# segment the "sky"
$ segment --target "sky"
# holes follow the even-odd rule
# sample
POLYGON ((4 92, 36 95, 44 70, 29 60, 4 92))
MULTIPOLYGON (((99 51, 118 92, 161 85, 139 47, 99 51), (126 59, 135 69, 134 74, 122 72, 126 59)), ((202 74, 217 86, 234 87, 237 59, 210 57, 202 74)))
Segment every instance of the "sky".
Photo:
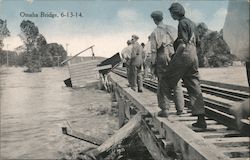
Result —
MULTIPOLYGON (((150 35, 156 26, 155 25, 150 15, 152 11, 159 10, 163 12, 164 16, 163 22, 166 24, 171 25, 177 28, 178 22, 173 20, 170 15, 168 9, 173 2, 178 2, 182 4, 186 11, 186 17, 191 19, 196 23, 205 22, 210 30, 220 31, 223 26, 227 12, 228 2, 227 0, 201 0, 203 1, 195 0, 170 0, 99 0, 0 0, 0 19, 7 20, 7 26, 11 33, 11 36, 5 39, 3 43, 8 44, 8 49, 13 50, 17 47, 23 44, 18 35, 20 32, 20 23, 24 20, 31 20, 39 28, 39 32, 45 37, 48 43, 60 43, 66 50, 66 44, 68 44, 68 51, 69 55, 74 55, 92 45, 95 45, 94 50, 96 56, 109 57, 122 50, 126 45, 126 41, 131 38, 132 33, 139 36, 139 43, 145 42, 146 44, 148 35, 150 35), (47 17, 40 17, 41 12, 57 14, 59 16, 55 18, 47 17), (71 12, 75 14, 82 14, 82 17, 61 17, 61 14, 70 14, 71 12), (28 14, 39 14, 39 17, 30 17, 20 16, 25 13, 28 14)), ((87 56, 91 55, 89 51, 82 54, 87 56)), ((3 48, 7 50, 7 45, 3 48)))

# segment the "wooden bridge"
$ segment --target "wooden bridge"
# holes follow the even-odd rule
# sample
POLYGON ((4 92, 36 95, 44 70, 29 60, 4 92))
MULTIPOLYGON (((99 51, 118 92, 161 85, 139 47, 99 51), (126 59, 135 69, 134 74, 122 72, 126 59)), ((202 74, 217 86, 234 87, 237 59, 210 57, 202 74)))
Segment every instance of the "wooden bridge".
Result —
MULTIPOLYGON (((248 87, 242 87, 206 81, 202 81, 202 90, 206 107, 206 120, 209 127, 205 130, 193 129, 191 124, 195 122, 197 117, 193 117, 189 109, 185 108, 184 114, 177 116, 173 102, 171 106, 169 118, 162 118, 156 116, 159 109, 155 92, 157 87, 157 83, 148 80, 144 80, 144 93, 137 93, 127 86, 126 73, 120 69, 110 73, 110 80, 112 83, 114 93, 119 109, 119 125, 121 128, 112 136, 107 140, 97 140, 92 137, 87 137, 81 134, 69 132, 68 134, 90 142, 98 146, 97 148, 89 153, 94 157, 100 157, 104 152, 108 152, 112 147, 118 144, 133 133, 137 133, 151 155, 156 160, 174 159, 195 160, 249 160, 249 120, 245 119, 241 119, 242 130, 238 132, 234 117, 230 114, 229 110, 232 102, 241 102, 250 97, 248 87)), ((188 102, 188 97, 184 87, 185 102, 188 102)))
MULTIPOLYGON (((187 108, 184 114, 177 116, 174 105, 173 103, 170 112, 170 116, 167 118, 162 118, 155 116, 160 109, 158 107, 156 94, 152 90, 152 88, 156 89, 157 87, 154 88, 152 83, 146 82, 143 83, 152 91, 145 89, 143 93, 137 93, 127 87, 128 83, 126 79, 116 74, 112 73, 112 80, 116 97, 119 107, 119 123, 121 127, 134 116, 131 113, 132 109, 141 114, 140 124, 141 128, 138 133, 141 139, 154 159, 158 160, 167 159, 171 159, 174 157, 169 157, 169 151, 174 150, 176 154, 176 159, 199 160, 216 160, 229 159, 238 160, 249 159, 249 120, 242 120, 242 124, 246 127, 241 132, 237 131, 234 117, 225 109, 226 105, 220 98, 221 97, 225 99, 224 101, 242 101, 247 98, 249 98, 249 88, 241 88, 231 85, 221 84, 223 83, 213 84, 219 87, 213 87, 211 86, 213 82, 204 81, 202 85, 206 106, 208 128, 205 130, 196 130, 190 125, 196 121, 196 117, 192 117, 191 114, 187 108), (208 90, 212 87, 214 91, 208 90), (218 97, 216 101, 213 96, 218 97), (234 90, 236 89, 241 90, 241 91, 234 90), (220 107, 216 106, 217 103, 220 107)), ((185 95, 187 101, 189 100, 185 95)))

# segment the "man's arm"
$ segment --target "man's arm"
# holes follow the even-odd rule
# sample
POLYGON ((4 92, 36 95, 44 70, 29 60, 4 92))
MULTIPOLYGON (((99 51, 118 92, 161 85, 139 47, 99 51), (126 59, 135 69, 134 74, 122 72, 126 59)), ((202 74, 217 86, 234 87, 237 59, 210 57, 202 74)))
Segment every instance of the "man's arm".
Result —
POLYGON ((152 65, 155 65, 156 57, 157 49, 157 45, 156 36, 154 32, 153 32, 150 37, 151 49, 151 59, 152 65))

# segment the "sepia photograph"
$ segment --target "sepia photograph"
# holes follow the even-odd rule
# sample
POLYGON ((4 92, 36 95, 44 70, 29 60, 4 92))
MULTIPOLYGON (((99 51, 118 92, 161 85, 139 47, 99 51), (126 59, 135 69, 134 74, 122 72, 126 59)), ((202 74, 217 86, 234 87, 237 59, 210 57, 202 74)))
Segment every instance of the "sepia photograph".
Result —
POLYGON ((0 160, 159 160, 250 160, 250 73, 249 16, 250 0, 244 0, 0 0, 0 160))

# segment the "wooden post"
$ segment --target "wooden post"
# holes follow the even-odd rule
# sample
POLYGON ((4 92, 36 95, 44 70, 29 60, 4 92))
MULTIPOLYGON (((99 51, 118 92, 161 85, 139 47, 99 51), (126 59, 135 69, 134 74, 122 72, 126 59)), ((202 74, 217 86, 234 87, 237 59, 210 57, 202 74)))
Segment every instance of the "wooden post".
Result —
POLYGON ((118 105, 119 109, 118 113, 119 117, 119 128, 121 128, 125 123, 125 118, 126 120, 125 113, 125 105, 124 100, 121 96, 119 99, 118 97, 118 105))
POLYGON ((130 113, 130 104, 129 100, 125 100, 125 112, 124 110, 125 114, 125 116, 128 120, 129 119, 131 118, 130 113))
POLYGON ((138 134, 139 136, 142 141, 148 150, 152 157, 156 160, 166 160, 171 158, 167 155, 167 150, 163 149, 156 138, 152 132, 148 127, 146 123, 142 120, 140 132, 139 130, 138 134))

